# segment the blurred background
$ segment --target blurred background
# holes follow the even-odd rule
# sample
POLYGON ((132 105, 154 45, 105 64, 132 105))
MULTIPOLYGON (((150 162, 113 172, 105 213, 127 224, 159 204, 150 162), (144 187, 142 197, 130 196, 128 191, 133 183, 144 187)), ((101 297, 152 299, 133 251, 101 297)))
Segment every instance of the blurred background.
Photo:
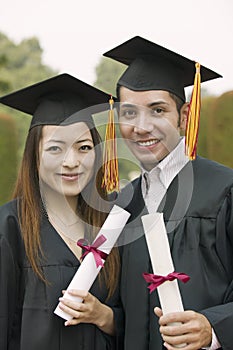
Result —
MULTIPOLYGON (((103 53, 136 35, 142 36, 200 63, 221 74, 223 78, 208 82, 202 84, 202 104, 200 130, 198 145, 198 154, 233 168, 232 148, 233 144, 233 51, 231 43, 233 35, 233 4, 231 0, 195 0, 169 0, 157 1, 147 0, 138 4, 133 0, 112 2, 104 0, 97 2, 88 0, 84 3, 72 0, 60 3, 56 0, 42 0, 38 2, 26 0, 9 0, 2 4, 0 14, 0 96, 57 74, 67 72, 115 96, 115 83, 126 67, 102 56, 103 53)), ((0 105, 0 205, 10 199, 30 122, 30 116, 0 105)), ((122 181, 133 178, 138 170, 135 160, 130 155, 126 157, 126 150, 123 143, 119 141, 118 145, 120 157, 120 172, 122 181)), ((187 97, 191 90, 186 89, 187 97)))

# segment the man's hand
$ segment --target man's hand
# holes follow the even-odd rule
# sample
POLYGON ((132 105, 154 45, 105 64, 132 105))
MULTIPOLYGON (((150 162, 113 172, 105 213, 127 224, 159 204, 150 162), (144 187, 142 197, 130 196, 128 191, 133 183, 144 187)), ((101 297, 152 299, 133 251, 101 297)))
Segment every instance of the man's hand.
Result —
POLYGON ((185 350, 197 350, 206 347, 210 346, 212 338, 212 328, 209 322, 205 316, 199 313, 190 310, 182 312, 176 312, 163 315, 160 308, 156 307, 154 310, 155 314, 159 317, 160 332, 162 337, 164 341, 164 346, 169 350, 175 350, 178 346, 183 344, 182 349, 185 350))

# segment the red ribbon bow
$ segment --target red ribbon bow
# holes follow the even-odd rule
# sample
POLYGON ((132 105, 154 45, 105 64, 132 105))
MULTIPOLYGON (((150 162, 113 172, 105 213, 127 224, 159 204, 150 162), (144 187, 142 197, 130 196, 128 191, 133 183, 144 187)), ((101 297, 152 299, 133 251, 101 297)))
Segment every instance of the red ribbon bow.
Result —
POLYGON ((77 243, 78 246, 82 248, 82 249, 86 251, 82 254, 81 259, 83 259, 87 254, 91 252, 94 256, 97 268, 100 266, 103 267, 104 263, 103 265, 102 259, 105 261, 108 255, 108 254, 98 249, 97 249, 100 245, 106 241, 106 237, 104 235, 100 235, 95 241, 92 245, 88 245, 88 242, 84 239, 79 239, 77 243))
POLYGON ((151 294, 155 289, 166 281, 172 281, 176 279, 178 279, 184 283, 188 282, 190 278, 189 276, 184 273, 180 272, 175 272, 175 271, 173 272, 168 274, 167 276, 163 276, 146 273, 143 273, 143 277, 147 283, 151 283, 148 287, 148 288, 150 291, 151 294))

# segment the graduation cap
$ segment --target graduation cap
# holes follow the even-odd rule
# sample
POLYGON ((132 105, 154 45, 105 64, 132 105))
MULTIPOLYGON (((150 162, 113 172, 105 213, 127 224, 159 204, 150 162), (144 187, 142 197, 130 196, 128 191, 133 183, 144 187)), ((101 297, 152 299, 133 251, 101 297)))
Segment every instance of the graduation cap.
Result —
MULTIPOLYGON (((96 88, 66 73, 61 74, 6 95, 0 98, 0 103, 26 113, 32 115, 30 129, 38 125, 64 125, 82 121, 94 126, 94 122, 91 115, 108 109, 110 105, 108 131, 110 126, 110 132, 106 133, 107 138, 112 137, 112 117, 113 119, 112 107, 114 100, 111 96, 96 88)), ((118 188, 118 174, 116 150, 115 145, 112 145, 115 154, 111 154, 111 141, 107 140, 106 144, 110 150, 110 156, 112 160, 105 157, 105 164, 108 168, 105 171, 103 186, 106 186, 107 191, 113 190, 118 188), (114 166, 112 171, 112 162, 114 166)))
POLYGON ((189 111, 189 115, 186 130, 186 153, 190 159, 195 159, 200 110, 200 83, 209 80, 221 77, 219 74, 203 66, 198 63, 139 36, 136 36, 102 55, 106 56, 129 66, 128 67, 118 81, 118 86, 123 86, 135 91, 164 90, 174 94, 180 98, 185 102, 185 95, 184 88, 189 86, 194 85, 189 111))
POLYGON ((109 95, 98 89, 66 73, 64 73, 42 81, 4 96, 0 98, 1 103, 25 113, 32 115, 30 129, 37 125, 59 125, 74 115, 84 119, 82 120, 77 119, 77 121, 92 121, 91 114, 99 112, 105 108, 105 110, 109 99, 109 95), (81 111, 84 113, 77 113, 81 111))

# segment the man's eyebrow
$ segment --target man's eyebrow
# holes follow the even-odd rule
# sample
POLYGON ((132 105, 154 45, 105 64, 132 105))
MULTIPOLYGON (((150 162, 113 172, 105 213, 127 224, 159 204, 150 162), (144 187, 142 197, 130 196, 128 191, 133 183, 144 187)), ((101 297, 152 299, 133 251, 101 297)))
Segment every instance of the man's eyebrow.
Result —
POLYGON ((168 103, 167 102, 163 100, 158 100, 160 101, 156 101, 149 104, 148 105, 148 106, 146 107, 151 108, 155 106, 162 105, 168 105, 168 103))
MULTIPOLYGON (((162 100, 157 100, 159 101, 155 101, 150 103, 145 107, 150 108, 151 108, 158 105, 168 105, 168 103, 166 101, 162 100)), ((138 104, 125 103, 121 103, 120 106, 126 108, 136 108, 142 106, 138 104)))

